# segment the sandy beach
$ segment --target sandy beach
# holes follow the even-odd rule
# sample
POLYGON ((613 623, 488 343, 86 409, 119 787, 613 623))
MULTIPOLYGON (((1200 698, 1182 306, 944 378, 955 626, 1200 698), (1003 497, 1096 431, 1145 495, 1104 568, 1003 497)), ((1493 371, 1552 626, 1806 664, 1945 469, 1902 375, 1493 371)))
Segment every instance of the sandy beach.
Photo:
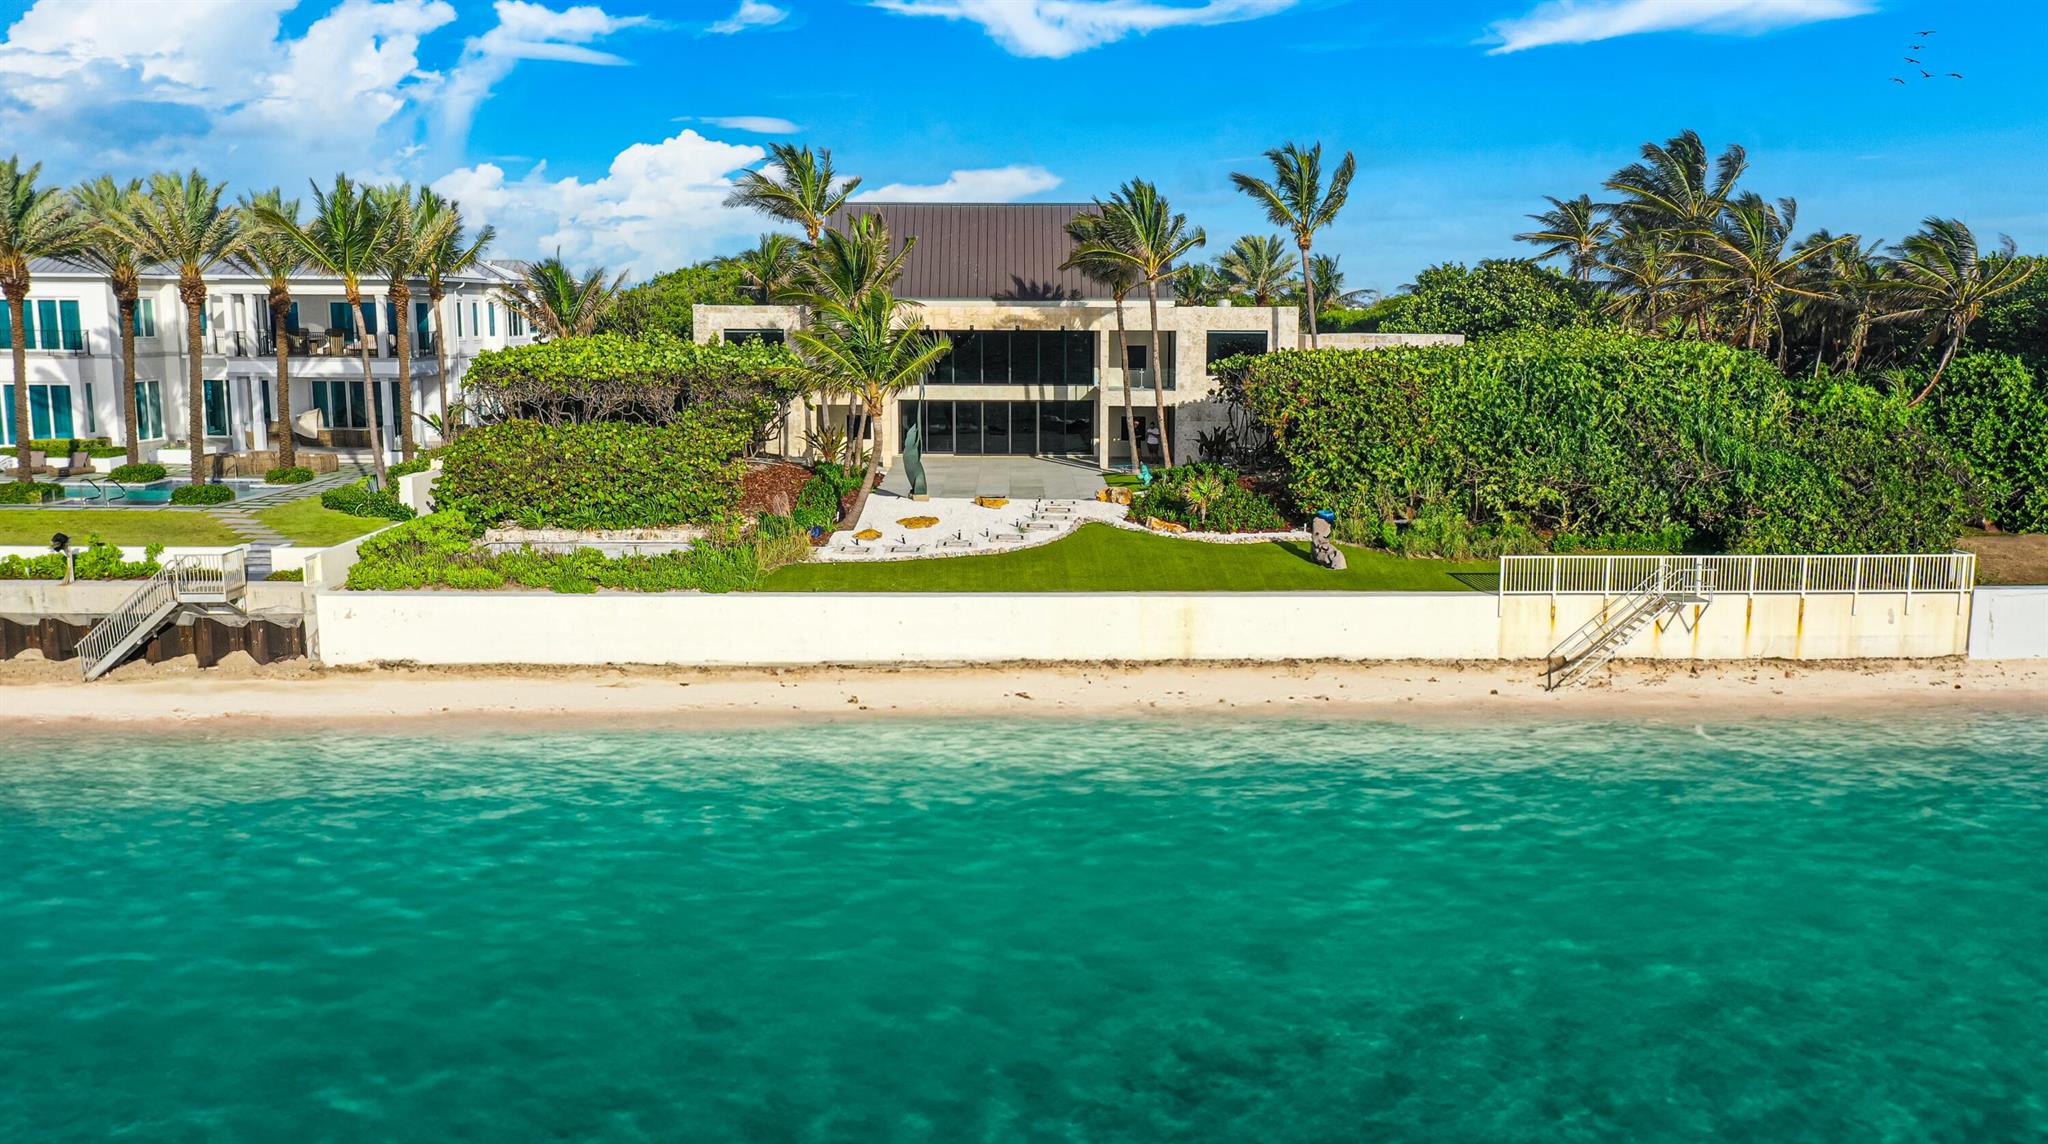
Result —
POLYGON ((379 725, 414 719, 477 725, 762 725, 800 718, 1165 717, 1266 714, 1420 718, 1641 716, 1695 720, 1777 714, 1876 713, 1908 705, 1940 710, 2048 710, 2048 663, 1945 660, 1908 663, 1747 662, 1706 665, 1628 662, 1579 689, 1548 694, 1534 663, 1062 664, 893 668, 679 669, 657 667, 321 670, 301 662, 260 668, 239 656, 203 673, 189 661, 127 665, 102 682, 81 685, 73 663, 42 663, 30 656, 0 665, 0 689, 14 726, 52 728, 70 724, 173 724, 266 729, 379 725))

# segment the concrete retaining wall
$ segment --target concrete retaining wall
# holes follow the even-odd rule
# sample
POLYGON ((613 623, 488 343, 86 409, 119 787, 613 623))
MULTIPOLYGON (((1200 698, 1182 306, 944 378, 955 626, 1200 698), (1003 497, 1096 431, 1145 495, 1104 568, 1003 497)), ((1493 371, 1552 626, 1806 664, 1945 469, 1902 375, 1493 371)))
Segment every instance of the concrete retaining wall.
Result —
MULTIPOLYGON (((0 614, 22 618, 45 616, 98 617, 112 612, 143 584, 139 581, 80 581, 67 585, 59 581, 0 580, 0 614)), ((299 582, 255 582, 247 585, 244 606, 249 613, 269 615, 302 615, 308 613, 306 589, 299 582)))
POLYGON ((1969 656, 1973 659, 2005 659, 2048 658, 2048 586, 1981 587, 1977 591, 1970 635, 1969 656))
MULTIPOLYGON (((674 595, 430 592, 334 593, 316 599, 316 657, 335 665, 393 661, 445 664, 519 663, 569 665, 644 663, 691 665, 1043 661, 1538 659, 1601 608, 1598 598, 1497 597, 1475 593, 1397 593, 674 595)), ((1971 610, 1952 596, 1939 598, 1864 597, 1852 610, 1849 597, 1724 597, 1685 623, 1639 635, 1623 653, 1626 657, 1676 659, 1922 658, 1961 655, 1965 650, 1971 610)))

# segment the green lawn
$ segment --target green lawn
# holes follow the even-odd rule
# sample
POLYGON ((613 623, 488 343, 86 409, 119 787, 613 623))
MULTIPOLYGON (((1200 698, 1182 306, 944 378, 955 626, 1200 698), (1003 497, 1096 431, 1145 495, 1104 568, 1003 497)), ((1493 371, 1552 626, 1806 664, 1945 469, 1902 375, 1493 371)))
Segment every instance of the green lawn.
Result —
POLYGON ((324 547, 338 544, 375 530, 391 522, 380 518, 358 517, 326 508, 316 496, 261 510, 253 514, 257 520, 284 535, 295 545, 324 547))
POLYGON ((0 545, 47 544, 54 533, 66 533, 76 544, 95 534, 110 543, 124 545, 208 546, 237 544, 241 541, 223 525, 203 512, 168 509, 82 509, 0 508, 0 545))
POLYGON ((865 564, 809 563, 785 567, 769 575, 762 590, 788 592, 1023 592, 1134 591, 1446 591, 1491 590, 1498 570, 1494 562, 1462 563, 1407 559, 1369 550, 1346 547, 1347 571, 1335 574, 1310 562, 1307 542, 1273 542, 1239 545, 1201 543, 1089 524, 1057 542, 1012 553, 865 564))

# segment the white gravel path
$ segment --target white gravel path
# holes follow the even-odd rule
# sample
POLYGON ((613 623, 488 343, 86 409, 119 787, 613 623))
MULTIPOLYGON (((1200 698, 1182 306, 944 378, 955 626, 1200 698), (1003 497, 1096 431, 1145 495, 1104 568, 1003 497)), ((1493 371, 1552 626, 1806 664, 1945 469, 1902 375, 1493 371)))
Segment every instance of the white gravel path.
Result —
POLYGON ((935 498, 920 503, 904 497, 870 497, 856 528, 834 534, 829 544, 816 550, 813 558, 826 562, 870 562, 990 554, 1042 545, 1063 538, 1084 523, 1098 522, 1129 530, 1207 543, 1250 543, 1309 538, 1305 531, 1246 534, 1204 533, 1159 533, 1126 519, 1127 506, 1094 500, 1046 499, 1013 499, 1000 508, 985 508, 966 498, 935 498), (909 528, 898 521, 921 516, 937 517, 937 524, 924 528, 909 528), (855 540, 854 533, 868 529, 881 532, 880 539, 866 542, 855 540))

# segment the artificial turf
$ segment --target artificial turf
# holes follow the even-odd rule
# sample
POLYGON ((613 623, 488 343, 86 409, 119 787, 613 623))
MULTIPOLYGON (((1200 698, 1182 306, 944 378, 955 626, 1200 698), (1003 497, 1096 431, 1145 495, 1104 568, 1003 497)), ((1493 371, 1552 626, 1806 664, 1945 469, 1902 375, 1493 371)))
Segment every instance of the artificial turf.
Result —
POLYGON ((136 546, 158 543, 168 546, 206 546, 238 544, 240 539, 217 520, 202 512, 184 509, 136 509, 132 508, 62 509, 25 507, 0 510, 0 545, 47 545, 54 533, 64 533, 78 544, 95 535, 112 544, 136 546))
POLYGON ((1335 573, 1311 562, 1307 542, 1204 543, 1088 523, 1061 541, 1008 553, 873 563, 807 563, 782 567, 767 578, 762 590, 785 592, 921 592, 1456 591, 1491 590, 1499 566, 1493 562, 1456 562, 1410 559, 1366 549, 1344 547, 1348 569, 1335 573))
POLYGON ((257 520, 285 536, 295 545, 325 547, 345 542, 392 523, 387 519, 359 517, 327 508, 314 496, 259 510, 253 514, 257 520))

